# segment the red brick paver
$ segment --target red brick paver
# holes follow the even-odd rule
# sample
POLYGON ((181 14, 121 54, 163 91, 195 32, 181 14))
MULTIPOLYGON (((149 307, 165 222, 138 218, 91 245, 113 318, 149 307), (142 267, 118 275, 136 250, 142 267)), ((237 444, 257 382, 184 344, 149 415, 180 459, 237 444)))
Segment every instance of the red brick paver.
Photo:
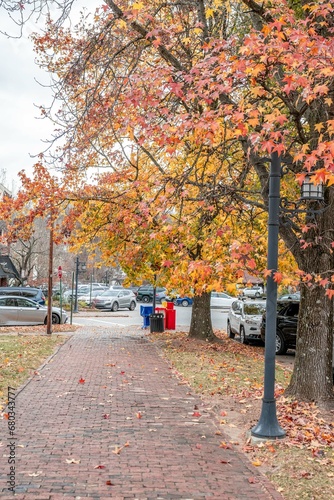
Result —
POLYGON ((0 450, 0 498, 11 498, 48 500, 89 498, 95 500, 155 499, 178 500, 202 499, 219 500, 253 499, 262 500, 282 498, 269 481, 263 476, 236 450, 224 449, 219 446, 224 436, 216 435, 217 428, 213 416, 201 405, 201 400, 176 378, 167 364, 140 330, 124 331, 115 327, 103 330, 82 329, 75 333, 17 395, 15 402, 15 434, 10 437, 6 419, 0 421, 2 446, 0 450), (14 443, 15 461, 15 494, 9 493, 7 481, 10 470, 9 458, 10 443, 14 443))

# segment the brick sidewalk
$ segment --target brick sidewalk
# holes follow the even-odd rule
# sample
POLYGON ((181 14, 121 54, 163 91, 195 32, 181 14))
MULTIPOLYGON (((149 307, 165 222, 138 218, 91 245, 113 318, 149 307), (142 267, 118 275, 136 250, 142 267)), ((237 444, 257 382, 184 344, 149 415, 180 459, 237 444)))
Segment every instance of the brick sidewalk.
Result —
POLYGON ((272 485, 238 451, 220 448, 220 441, 229 439, 215 434, 217 429, 214 417, 201 406, 201 400, 180 383, 152 344, 146 340, 142 330, 104 329, 79 329, 25 386, 16 396, 15 419, 17 441, 11 440, 6 419, 0 421, 2 445, 0 461, 0 498, 5 499, 71 499, 89 498, 95 500, 152 499, 179 500, 202 499, 223 500, 250 499, 265 500, 282 498, 272 485), (11 441, 15 452, 15 495, 9 492, 7 481, 10 470, 9 455, 11 441))

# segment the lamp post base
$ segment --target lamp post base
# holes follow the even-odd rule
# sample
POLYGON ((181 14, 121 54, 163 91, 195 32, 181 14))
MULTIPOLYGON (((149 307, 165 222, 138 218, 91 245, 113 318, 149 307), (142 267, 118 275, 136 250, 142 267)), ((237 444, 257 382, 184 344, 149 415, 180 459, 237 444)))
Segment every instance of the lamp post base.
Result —
POLYGON ((256 426, 251 429, 251 436, 259 438, 276 439, 280 439, 285 437, 286 433, 280 426, 277 419, 276 412, 276 400, 267 400, 263 399, 262 409, 261 414, 259 421, 256 426))

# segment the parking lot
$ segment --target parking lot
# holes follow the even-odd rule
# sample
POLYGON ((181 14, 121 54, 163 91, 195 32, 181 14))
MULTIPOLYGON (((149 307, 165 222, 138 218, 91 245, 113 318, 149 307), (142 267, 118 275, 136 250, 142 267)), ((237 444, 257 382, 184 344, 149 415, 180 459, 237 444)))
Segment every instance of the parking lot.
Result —
MULTIPOLYGON (((95 325, 102 325, 111 324, 119 326, 138 326, 139 328, 143 326, 143 318, 140 314, 140 307, 141 303, 138 302, 135 311, 124 310, 120 310, 116 312, 104 311, 98 311, 94 310, 90 311, 82 311, 73 315, 73 323, 79 324, 84 326, 95 325)), ((191 319, 192 307, 175 306, 176 316, 176 327, 183 330, 184 329, 189 328, 191 319)), ((218 309, 212 308, 211 311, 212 324, 214 329, 226 330, 227 310, 218 309)), ((157 307, 161 307, 161 304, 157 304, 157 307)), ((153 304, 144 304, 148 306, 153 304)))

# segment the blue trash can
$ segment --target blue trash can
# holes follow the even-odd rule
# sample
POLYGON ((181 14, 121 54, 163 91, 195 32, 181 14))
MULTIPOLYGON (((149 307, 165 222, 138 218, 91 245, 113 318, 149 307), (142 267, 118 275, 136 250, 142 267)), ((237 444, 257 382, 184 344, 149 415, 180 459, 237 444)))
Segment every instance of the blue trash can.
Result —
POLYGON ((140 314, 143 318, 143 324, 142 328, 146 328, 150 326, 150 316, 153 312, 153 306, 150 306, 140 305, 140 314))

